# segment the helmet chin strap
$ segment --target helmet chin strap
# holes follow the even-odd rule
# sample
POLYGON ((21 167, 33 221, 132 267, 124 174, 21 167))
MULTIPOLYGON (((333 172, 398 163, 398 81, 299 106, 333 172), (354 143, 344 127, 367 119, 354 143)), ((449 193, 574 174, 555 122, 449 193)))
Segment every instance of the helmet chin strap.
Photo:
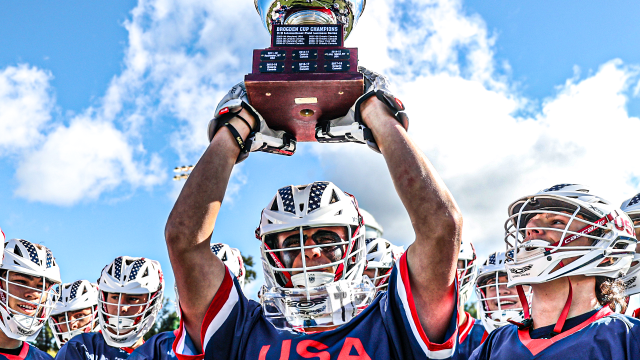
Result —
MULTIPOLYGON (((520 330, 525 330, 531 328, 533 325, 533 320, 530 313, 530 307, 527 298, 521 285, 517 285, 516 287, 520 301, 523 306, 524 315, 524 319, 523 323, 519 323, 514 321, 510 319, 508 321, 513 324, 517 325, 520 330)), ((552 337, 561 333, 565 323, 571 306, 572 300, 572 287, 571 283, 570 278, 567 278, 569 287, 569 291, 568 296, 561 314, 550 335, 552 337)))

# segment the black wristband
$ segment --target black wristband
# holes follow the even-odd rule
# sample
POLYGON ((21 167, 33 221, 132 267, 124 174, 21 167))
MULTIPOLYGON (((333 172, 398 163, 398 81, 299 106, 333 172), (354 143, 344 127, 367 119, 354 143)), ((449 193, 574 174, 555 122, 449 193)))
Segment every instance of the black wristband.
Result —
POLYGON ((225 122, 223 126, 227 127, 234 137, 235 140, 239 147, 241 152, 244 152, 246 147, 244 141, 241 136, 238 132, 233 125, 228 122, 225 122))

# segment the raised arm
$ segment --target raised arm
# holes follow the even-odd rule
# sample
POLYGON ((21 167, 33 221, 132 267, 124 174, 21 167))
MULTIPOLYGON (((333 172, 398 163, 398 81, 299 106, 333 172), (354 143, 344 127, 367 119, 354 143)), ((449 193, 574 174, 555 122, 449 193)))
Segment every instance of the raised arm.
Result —
MULTIPOLYGON (((238 145, 229 129, 223 126, 217 133, 191 173, 184 186, 169 216, 165 230, 165 237, 179 295, 183 323, 197 350, 202 351, 200 335, 201 327, 205 314, 225 275, 225 267, 221 260, 214 255, 210 248, 210 240, 233 167, 240 152, 238 145)), ((233 118, 229 122, 245 140, 251 130, 240 118, 233 118)), ((240 114, 245 119, 253 123, 254 119, 244 108, 240 114)))
POLYGON ((443 341, 455 306, 454 299, 457 254, 459 250, 462 225, 462 216, 453 197, 425 155, 409 137, 404 128, 394 117, 389 108, 374 96, 365 101, 361 107, 363 121, 371 130, 378 146, 384 156, 396 189, 410 217, 416 236, 415 242, 408 248, 407 259, 413 299, 423 328, 430 341, 439 343, 443 341))

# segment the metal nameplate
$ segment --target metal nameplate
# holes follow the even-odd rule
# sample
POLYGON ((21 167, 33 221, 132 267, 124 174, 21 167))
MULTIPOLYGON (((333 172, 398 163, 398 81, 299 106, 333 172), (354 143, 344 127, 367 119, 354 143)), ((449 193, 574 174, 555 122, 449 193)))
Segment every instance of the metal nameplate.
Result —
POLYGON ((325 50, 324 53, 324 58, 327 59, 349 59, 350 57, 350 50, 348 49, 333 49, 331 50, 325 50))
POLYGON ((269 60, 274 61, 278 61, 285 60, 286 56, 286 51, 282 50, 268 50, 264 51, 261 51, 260 55, 260 59, 263 61, 269 60))
POLYGON ((343 42, 342 35, 342 25, 274 25, 272 37, 272 47, 305 46, 320 46, 325 47, 338 46, 342 46, 343 42))
POLYGON ((324 65, 324 70, 328 72, 345 72, 349 71, 350 67, 350 62, 348 61, 326 61, 324 65))
POLYGON ((311 49, 307 50, 293 50, 292 55, 293 60, 316 60, 318 56, 318 50, 316 49, 311 49))
POLYGON ((260 62, 259 69, 261 73, 280 73, 284 71, 284 63, 282 62, 260 62))
POLYGON ((294 62, 292 66, 293 72, 297 73, 304 72, 315 72, 317 69, 317 62, 315 61, 311 61, 307 62, 294 62))

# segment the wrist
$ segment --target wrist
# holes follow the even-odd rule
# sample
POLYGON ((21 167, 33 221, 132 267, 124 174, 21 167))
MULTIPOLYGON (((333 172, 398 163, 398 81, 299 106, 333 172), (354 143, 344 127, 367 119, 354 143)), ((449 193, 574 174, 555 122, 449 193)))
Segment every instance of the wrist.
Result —
POLYGON ((390 109, 375 96, 371 96, 371 97, 363 102, 360 106, 360 111, 362 120, 366 126, 372 129, 381 122, 392 121, 398 123, 390 109))

